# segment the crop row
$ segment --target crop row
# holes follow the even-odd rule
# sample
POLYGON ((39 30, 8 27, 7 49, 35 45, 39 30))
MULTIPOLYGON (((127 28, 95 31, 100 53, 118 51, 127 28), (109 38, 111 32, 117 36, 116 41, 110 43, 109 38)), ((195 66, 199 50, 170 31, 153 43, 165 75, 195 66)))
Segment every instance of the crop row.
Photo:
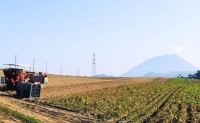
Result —
POLYGON ((192 80, 178 79, 174 79, 164 83, 159 82, 151 83, 144 83, 129 85, 122 86, 113 88, 108 88, 94 91, 83 94, 68 95, 61 97, 54 97, 45 99, 47 102, 62 106, 68 109, 85 114, 85 113, 90 114, 99 119, 109 120, 109 119, 130 121, 141 122, 188 122, 199 121, 200 117, 200 95, 199 97, 200 89, 200 84, 198 81, 192 80))
POLYGON ((69 95, 62 97, 54 97, 46 99, 45 100, 51 103, 57 104, 69 109, 75 111, 82 113, 89 113, 99 118, 113 119, 112 118, 118 119, 133 120, 138 118, 136 117, 141 117, 141 114, 144 114, 149 111, 152 112, 152 110, 164 101, 176 87, 173 84, 169 83, 160 83, 156 82, 158 83, 143 83, 124 86, 117 87, 113 88, 108 88, 91 92, 89 93, 74 95, 69 95))
POLYGON ((200 122, 200 113, 198 109, 199 109, 200 105, 200 95, 199 97, 200 84, 198 81, 192 80, 191 80, 186 83, 185 82, 187 81, 183 80, 181 83, 179 79, 179 83, 176 83, 177 86, 181 87, 178 91, 174 92, 174 93, 162 109, 160 109, 156 115, 152 118, 149 120, 152 122, 193 122, 200 122))

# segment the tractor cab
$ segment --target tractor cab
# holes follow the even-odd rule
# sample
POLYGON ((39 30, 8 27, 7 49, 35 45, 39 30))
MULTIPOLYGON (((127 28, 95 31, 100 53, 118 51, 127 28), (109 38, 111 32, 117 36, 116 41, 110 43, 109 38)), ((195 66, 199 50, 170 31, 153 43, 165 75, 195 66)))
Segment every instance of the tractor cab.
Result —
POLYGON ((5 80, 6 84, 8 90, 15 90, 16 86, 16 82, 21 82, 22 80, 21 74, 22 74, 23 69, 13 68, 7 68, 9 69, 4 69, 3 72, 5 76, 5 80))

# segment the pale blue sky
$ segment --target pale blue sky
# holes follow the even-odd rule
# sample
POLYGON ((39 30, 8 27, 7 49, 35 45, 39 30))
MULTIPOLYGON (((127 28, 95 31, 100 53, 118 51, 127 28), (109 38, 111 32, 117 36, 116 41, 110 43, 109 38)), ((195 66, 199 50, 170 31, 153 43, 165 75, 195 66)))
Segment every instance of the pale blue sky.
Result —
POLYGON ((92 68, 92 56, 94 51, 96 54, 96 64, 97 74, 105 74, 117 76, 129 70, 145 60, 158 55, 173 54, 177 54, 194 65, 200 68, 199 46, 200 46, 200 0, 168 0, 164 1, 158 0, 92 0, 7 0, 0 0, 0 7, 0 67, 6 67, 1 64, 8 63, 14 63, 14 55, 17 55, 17 63, 32 64, 33 59, 35 59, 36 71, 45 71, 46 63, 48 61, 48 73, 60 74, 62 65, 62 73, 68 75, 77 75, 77 69, 79 66, 79 74, 83 76, 91 76, 92 68))

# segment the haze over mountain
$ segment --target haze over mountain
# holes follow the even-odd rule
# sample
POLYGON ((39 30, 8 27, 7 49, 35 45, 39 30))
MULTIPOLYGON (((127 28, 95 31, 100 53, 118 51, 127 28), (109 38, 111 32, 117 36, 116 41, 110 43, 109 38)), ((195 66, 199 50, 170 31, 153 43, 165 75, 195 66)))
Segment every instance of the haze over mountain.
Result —
POLYGON ((191 64, 180 57, 174 54, 170 54, 170 55, 157 56, 147 60, 133 68, 121 75, 123 77, 135 77, 144 76, 146 73, 148 76, 148 73, 155 74, 152 76, 164 76, 164 74, 167 74, 171 72, 186 72, 190 71, 194 72, 198 70, 199 68, 191 64))
POLYGON ((116 76, 110 75, 103 74, 99 74, 94 77, 114 77, 116 76))
POLYGON ((105 74, 99 74, 95 76, 98 77, 111 77, 105 74))
POLYGON ((172 72, 168 72, 170 73, 163 74, 152 72, 150 72, 144 75, 143 77, 176 77, 180 74, 182 75, 180 76, 187 77, 188 77, 188 74, 193 74, 197 72, 198 71, 187 71, 183 72, 179 71, 174 71, 172 72))

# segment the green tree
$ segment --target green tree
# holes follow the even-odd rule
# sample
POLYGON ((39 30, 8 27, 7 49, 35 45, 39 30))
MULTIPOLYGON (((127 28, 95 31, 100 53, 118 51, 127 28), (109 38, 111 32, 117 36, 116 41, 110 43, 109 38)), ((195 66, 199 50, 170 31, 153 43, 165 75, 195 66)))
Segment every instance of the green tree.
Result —
POLYGON ((188 78, 192 79, 194 75, 190 74, 188 74, 188 78))
POLYGON ((197 79, 200 79, 200 70, 198 70, 196 74, 197 79))
POLYGON ((200 79, 200 70, 198 70, 194 75, 190 74, 189 73, 188 78, 200 79))

